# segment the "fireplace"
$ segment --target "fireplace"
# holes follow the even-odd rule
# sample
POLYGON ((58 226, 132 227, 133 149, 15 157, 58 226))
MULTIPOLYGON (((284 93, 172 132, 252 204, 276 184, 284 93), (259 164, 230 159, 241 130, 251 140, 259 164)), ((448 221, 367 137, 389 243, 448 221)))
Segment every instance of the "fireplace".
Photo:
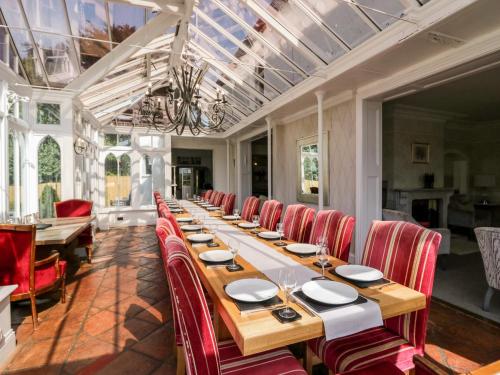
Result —
POLYGON ((417 189, 395 190, 396 196, 396 209, 407 213, 411 215, 424 226, 433 227, 447 227, 448 206, 451 195, 453 195, 453 189, 437 188, 433 189, 417 189))

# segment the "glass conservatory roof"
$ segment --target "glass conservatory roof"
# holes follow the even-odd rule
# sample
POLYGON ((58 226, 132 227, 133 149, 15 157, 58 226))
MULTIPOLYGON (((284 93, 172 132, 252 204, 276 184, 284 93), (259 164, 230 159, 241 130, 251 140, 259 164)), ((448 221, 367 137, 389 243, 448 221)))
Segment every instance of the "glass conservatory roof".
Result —
MULTIPOLYGON (((426 0, 200 0, 190 14, 188 32, 185 36, 182 53, 207 63, 209 67, 201 88, 205 96, 214 97, 217 88, 221 88, 235 108, 229 122, 234 124, 320 70, 392 24, 404 20, 408 9, 426 4, 426 0)), ((1 43, 9 43, 19 64, 19 73, 27 79, 32 86, 63 89, 77 77, 111 51, 158 14, 158 9, 138 5, 169 2, 132 0, 0 0, 0 29, 5 36, 1 43)), ((149 82, 160 88, 165 81, 177 29, 174 24, 161 36, 153 39, 139 49, 131 47, 129 59, 115 67, 90 88, 78 93, 81 101, 104 125, 128 110, 141 99, 149 82)))

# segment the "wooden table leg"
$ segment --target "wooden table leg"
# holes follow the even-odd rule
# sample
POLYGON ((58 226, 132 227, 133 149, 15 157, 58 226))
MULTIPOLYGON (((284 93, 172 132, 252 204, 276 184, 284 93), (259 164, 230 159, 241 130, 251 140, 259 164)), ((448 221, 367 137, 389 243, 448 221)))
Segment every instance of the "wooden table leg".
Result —
POLYGON ((226 340, 233 338, 232 337, 220 314, 218 312, 215 306, 214 305, 213 317, 213 321, 214 329, 216 337, 218 342, 226 340))

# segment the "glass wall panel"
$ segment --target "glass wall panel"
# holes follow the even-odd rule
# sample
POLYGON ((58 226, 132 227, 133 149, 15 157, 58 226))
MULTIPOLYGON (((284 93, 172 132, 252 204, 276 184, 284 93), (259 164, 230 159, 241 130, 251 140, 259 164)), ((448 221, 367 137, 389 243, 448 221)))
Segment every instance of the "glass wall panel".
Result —
POLYGON ((130 158, 126 153, 117 158, 114 154, 111 153, 106 156, 105 161, 105 205, 114 207, 123 206, 130 206, 131 198, 131 163, 130 158))
POLYGON ((40 217, 54 217, 53 204, 60 200, 61 192, 61 157, 60 148, 57 142, 52 137, 46 136, 39 145, 38 154, 38 187, 39 207, 40 217))
POLYGON ((398 0, 358 0, 358 4, 364 5, 361 9, 382 29, 384 29, 390 25, 398 20, 398 18, 404 15, 405 8, 402 3, 398 0))
POLYGON ((152 174, 152 161, 149 155, 144 155, 141 159, 141 174, 140 185, 141 201, 141 205, 149 205, 153 203, 152 196, 153 187, 152 174))
POLYGON ((15 210, 15 192, 16 188, 15 183, 15 167, 16 161, 15 163, 14 148, 14 135, 9 131, 8 140, 8 185, 9 183, 8 189, 9 213, 14 216, 15 210))
POLYGON ((108 154, 105 159, 105 206, 113 206, 117 195, 118 177, 118 163, 115 154, 108 154))
POLYGON ((145 8, 118 3, 109 3, 109 13, 111 29, 111 37, 114 42, 121 42, 145 24, 146 13, 145 8))
POLYGON ((123 206, 130 206, 131 202, 131 160, 129 155, 123 153, 119 160, 119 178, 120 176, 119 185, 119 198, 123 206))

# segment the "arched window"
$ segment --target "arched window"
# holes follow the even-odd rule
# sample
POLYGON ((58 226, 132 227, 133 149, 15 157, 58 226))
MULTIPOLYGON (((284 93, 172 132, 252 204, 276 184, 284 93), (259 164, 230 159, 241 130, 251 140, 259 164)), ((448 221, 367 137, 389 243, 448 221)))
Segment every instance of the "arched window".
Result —
POLYGON ((105 157, 105 192, 106 206, 129 206, 131 199, 131 158, 126 154, 121 155, 118 159, 114 154, 110 153, 105 157))
POLYGON ((61 192, 61 154, 59 145, 52 137, 48 136, 41 141, 38 150, 38 187, 39 205, 40 217, 54 217, 53 203, 60 200, 61 192))

